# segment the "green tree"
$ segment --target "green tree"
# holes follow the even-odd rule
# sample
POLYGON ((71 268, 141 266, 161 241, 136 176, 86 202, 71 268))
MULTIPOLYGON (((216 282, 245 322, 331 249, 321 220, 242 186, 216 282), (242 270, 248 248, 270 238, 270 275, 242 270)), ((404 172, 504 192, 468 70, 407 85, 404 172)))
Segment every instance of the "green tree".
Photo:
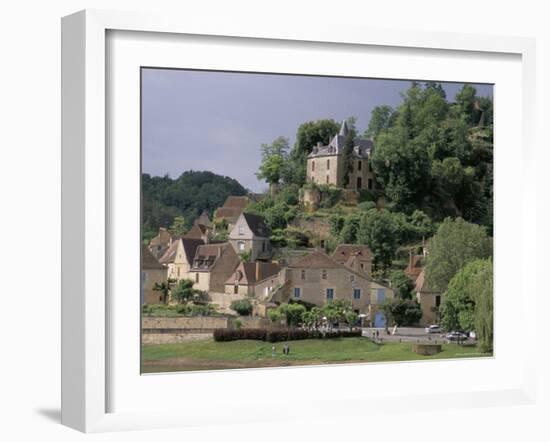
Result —
POLYGON ((441 306, 441 323, 446 330, 476 331, 479 346, 482 351, 487 352, 492 350, 493 334, 493 267, 491 259, 476 259, 466 264, 450 281, 441 306))
POLYGON ((282 317, 282 315, 279 309, 277 308, 272 308, 267 311, 267 315, 270 321, 274 323, 278 323, 281 321, 282 317))
POLYGON ((414 285, 411 279, 401 270, 395 270, 390 273, 391 286, 397 293, 401 299, 411 299, 411 293, 414 288, 414 285))
POLYGON ((243 299, 239 300, 231 301, 230 308, 242 316, 248 316, 252 314, 253 308, 252 304, 251 303, 248 299, 243 299))
POLYGON ((388 299, 382 306, 382 310, 384 313, 389 324, 394 324, 398 326, 410 326, 418 323, 422 316, 422 310, 420 304, 415 300, 410 300, 400 299, 390 300, 388 299))
POLYGON ((170 227, 170 229, 175 235, 180 236, 184 235, 188 230, 187 222, 184 216, 176 216, 170 227))
POLYGON ((170 292, 172 288, 172 287, 176 281, 175 279, 167 278, 169 279, 165 282, 160 283, 156 282, 155 283, 153 287, 153 290, 159 292, 161 295, 163 304, 167 304, 169 300, 170 292))
POLYGON ((302 317, 306 309, 303 305, 296 303, 290 304, 282 304, 278 307, 281 314, 286 317, 287 326, 291 327, 292 326, 294 327, 298 325, 302 322, 302 317))
POLYGON ((283 137, 278 137, 270 144, 262 144, 261 146, 262 162, 256 175, 260 180, 264 180, 271 185, 278 184, 284 174, 283 170, 287 163, 288 159, 288 155, 289 143, 287 138, 283 137))
POLYGON ((428 244, 428 254, 425 268, 427 285, 437 292, 445 292, 451 279, 465 264, 477 258, 489 258, 492 254, 492 241, 488 236, 484 228, 480 226, 466 222, 461 218, 452 219, 446 218, 428 244))
POLYGON ((357 243, 368 245, 372 252, 374 257, 373 263, 375 270, 388 268, 391 264, 397 250, 398 244, 398 226, 392 214, 387 209, 370 209, 361 216, 359 226, 357 232, 357 243))
POLYGON ((201 291, 193 288, 194 282, 188 279, 181 279, 177 284, 172 290, 172 299, 178 303, 199 302, 204 302, 205 294, 201 291))
POLYGON ((377 106, 372 110, 368 127, 364 134, 365 137, 374 139, 375 141, 380 133, 384 130, 390 127, 395 116, 393 109, 389 106, 385 105, 377 106))
POLYGON ((356 118, 352 116, 347 119, 345 123, 347 128, 347 132, 345 138, 344 147, 342 153, 342 159, 343 181, 344 185, 349 182, 349 176, 353 169, 353 151, 355 144, 355 140, 357 136, 357 131, 355 126, 356 118))

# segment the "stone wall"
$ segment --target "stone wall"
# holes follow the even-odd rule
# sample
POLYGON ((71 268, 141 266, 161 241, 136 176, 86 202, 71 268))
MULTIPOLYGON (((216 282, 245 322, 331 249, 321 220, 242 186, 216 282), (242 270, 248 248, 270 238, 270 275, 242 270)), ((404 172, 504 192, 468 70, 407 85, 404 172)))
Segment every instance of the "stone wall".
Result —
POLYGON ((211 331, 217 328, 228 328, 229 317, 204 316, 199 317, 142 317, 142 330, 168 330, 191 331, 211 331))

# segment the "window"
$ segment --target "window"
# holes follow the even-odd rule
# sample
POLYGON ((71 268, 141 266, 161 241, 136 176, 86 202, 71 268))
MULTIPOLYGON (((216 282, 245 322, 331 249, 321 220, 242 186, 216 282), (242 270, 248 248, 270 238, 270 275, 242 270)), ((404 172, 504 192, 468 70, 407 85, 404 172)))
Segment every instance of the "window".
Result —
POLYGON ((301 294, 301 289, 299 287, 295 287, 294 290, 294 298, 300 298, 301 294))
POLYGON ((379 303, 383 303, 385 300, 385 290, 382 288, 378 288, 377 291, 377 302, 379 303))
POLYGON ((361 297, 361 290, 359 289, 354 289, 353 294, 354 299, 360 299, 361 297))
POLYGON ((361 177, 357 177, 357 189, 361 189, 362 187, 362 179, 361 177))
POLYGON ((327 168, 326 166, 327 170, 330 170, 330 160, 327 159, 327 168))
POLYGON ((177 276, 180 277, 180 269, 178 266, 177 271, 177 276))
POLYGON ((198 271, 195 275, 195 283, 199 283, 199 274, 198 271))
POLYGON ((238 226, 238 234, 240 235, 244 235, 244 227, 242 226, 238 226))
POLYGON ((327 272, 326 270, 322 270, 322 279, 327 279, 327 272))
POLYGON ((238 250, 240 251, 244 251, 245 249, 245 245, 244 241, 238 241, 238 250))
POLYGON ((306 279, 306 272, 305 270, 301 270, 301 279, 304 280, 306 279))
POLYGON ((238 287, 238 285, 234 285, 234 294, 238 294, 239 285, 238 287))
POLYGON ((435 299, 435 303, 436 307, 439 307, 441 303, 441 297, 440 295, 436 295, 435 299))
POLYGON ((360 263, 360 266, 361 270, 364 270, 364 263, 360 263))
POLYGON ((369 161, 369 168, 368 166, 369 172, 372 172, 373 171, 371 163, 369 161))
POLYGON ((357 163, 357 170, 360 171, 362 170, 362 162, 360 159, 357 163))
POLYGON ((316 162, 312 161, 311 166, 311 171, 314 172, 315 170, 315 163, 316 162))
POLYGON ((371 190, 372 190, 373 186, 373 180, 369 178, 368 181, 368 189, 371 190))
POLYGON ((326 291, 326 299, 333 299, 334 297, 334 289, 332 288, 327 288, 326 291))
POLYGON ((329 175, 327 175, 326 178, 326 183, 329 184, 329 175))

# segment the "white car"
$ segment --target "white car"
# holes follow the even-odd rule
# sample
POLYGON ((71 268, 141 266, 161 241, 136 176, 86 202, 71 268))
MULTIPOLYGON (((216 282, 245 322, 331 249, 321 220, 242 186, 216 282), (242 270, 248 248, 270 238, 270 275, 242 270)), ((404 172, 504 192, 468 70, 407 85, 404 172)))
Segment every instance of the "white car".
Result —
POLYGON ((425 328, 425 332, 429 334, 436 333, 441 333, 442 331, 439 325, 433 324, 435 325, 431 325, 425 328))

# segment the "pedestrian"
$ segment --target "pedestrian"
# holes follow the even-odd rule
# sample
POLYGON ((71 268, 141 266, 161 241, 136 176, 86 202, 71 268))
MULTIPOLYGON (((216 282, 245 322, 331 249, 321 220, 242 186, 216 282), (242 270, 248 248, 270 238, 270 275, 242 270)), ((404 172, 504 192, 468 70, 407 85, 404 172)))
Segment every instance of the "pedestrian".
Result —
POLYGON ((274 357, 276 353, 276 348, 274 344, 272 347, 272 357, 274 357))
POLYGON ((286 352, 288 352, 285 354, 289 355, 290 353, 290 348, 287 344, 286 352))
POLYGON ((283 348, 283 354, 286 355, 288 354, 288 346, 286 343, 283 348))
POLYGON ((376 330, 376 336, 378 339, 379 335, 379 330, 376 330))

